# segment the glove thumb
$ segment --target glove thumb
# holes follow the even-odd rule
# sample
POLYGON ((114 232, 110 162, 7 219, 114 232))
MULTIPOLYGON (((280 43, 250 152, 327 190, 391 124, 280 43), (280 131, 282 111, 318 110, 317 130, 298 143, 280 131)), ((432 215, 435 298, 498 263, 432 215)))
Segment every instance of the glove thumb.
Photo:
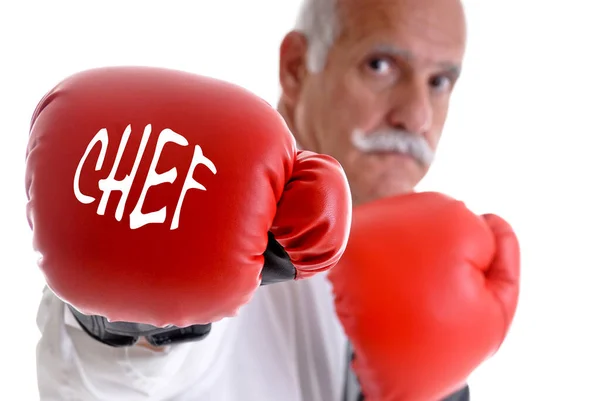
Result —
POLYGON ((520 246, 516 235, 509 223, 497 215, 491 214, 484 214, 482 217, 492 232, 495 239, 496 249, 495 254, 489 269, 486 273, 487 282, 490 289, 498 299, 503 309, 506 331, 510 327, 515 314, 519 296, 520 270, 520 246))

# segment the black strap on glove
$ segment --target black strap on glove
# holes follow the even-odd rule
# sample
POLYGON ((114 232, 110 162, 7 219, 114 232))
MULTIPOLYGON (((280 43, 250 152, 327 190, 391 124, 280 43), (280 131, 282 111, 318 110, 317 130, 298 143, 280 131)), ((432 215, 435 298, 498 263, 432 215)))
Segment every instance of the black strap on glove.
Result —
POLYGON ((269 231, 268 236, 268 242, 266 251, 263 253, 264 263, 262 271, 262 277, 261 286, 266 285, 293 280, 296 278, 296 268, 292 263, 289 256, 281 244, 278 243, 273 234, 269 231))
POLYGON ((107 345, 115 347, 122 347, 134 345, 138 341, 140 337, 144 337, 152 345, 158 347, 169 345, 169 344, 196 341, 203 339, 210 333, 211 328, 211 324, 201 325, 194 325, 183 328, 174 327, 160 328, 150 325, 125 322, 110 322, 104 317, 96 315, 85 315, 68 305, 75 318, 87 334, 99 341, 107 345))
MULTIPOLYGON (((151 325, 125 322, 110 322, 104 317, 96 315, 85 315, 69 305, 69 308, 77 321, 86 333, 98 341, 113 347, 123 347, 135 345, 140 337, 144 337, 151 345, 158 347, 179 343, 203 340, 210 332, 212 324, 200 325, 194 325, 182 328, 173 326, 164 328, 159 328, 151 325)), ((296 278, 296 270, 284 248, 278 243, 273 235, 269 231, 267 250, 263 253, 264 259, 261 286, 292 280, 296 278)))

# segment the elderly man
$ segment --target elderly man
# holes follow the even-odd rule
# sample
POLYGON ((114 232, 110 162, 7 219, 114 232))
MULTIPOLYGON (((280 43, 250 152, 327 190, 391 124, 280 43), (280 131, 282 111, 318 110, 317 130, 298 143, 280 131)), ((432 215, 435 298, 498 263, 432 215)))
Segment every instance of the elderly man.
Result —
MULTIPOLYGON (((367 1, 353 0, 329 1, 309 0, 304 3, 295 31, 290 32, 282 42, 280 56, 280 81, 283 92, 278 107, 302 147, 331 155, 341 162, 348 176, 355 205, 396 194, 411 192, 427 172, 445 123, 451 94, 460 74, 466 41, 466 28, 464 12, 460 1, 452 0, 437 1, 399 0, 367 1)), ((353 374, 348 370, 346 397, 356 400, 353 374)), ((465 387, 446 399, 469 401, 469 388, 465 387)))
MULTIPOLYGON (((341 163, 348 177, 354 204, 361 205, 379 199, 411 192, 428 170, 446 119, 450 97, 460 74, 466 39, 465 17, 459 0, 307 0, 302 7, 296 27, 283 40, 280 51, 280 79, 282 94, 278 107, 301 148, 333 156, 341 163)), ((40 401, 75 400, 95 401, 142 400, 165 401, 357 401, 361 396, 360 382, 366 378, 356 380, 349 366, 349 341, 335 311, 331 285, 324 273, 303 281, 282 283, 260 288, 238 316, 213 323, 209 334, 199 333, 195 341, 185 341, 157 347, 142 341, 124 346, 107 345, 82 328, 85 322, 50 290, 46 288, 38 313, 38 325, 42 333, 37 352, 40 401)), ((446 400, 469 400, 469 391, 467 387, 450 396, 446 400)))

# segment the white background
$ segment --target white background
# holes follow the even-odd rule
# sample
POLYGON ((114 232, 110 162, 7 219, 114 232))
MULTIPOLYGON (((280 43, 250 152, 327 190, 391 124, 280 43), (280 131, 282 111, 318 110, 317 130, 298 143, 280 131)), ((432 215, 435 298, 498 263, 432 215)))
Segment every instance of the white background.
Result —
MULTIPOLYGON (((421 188, 442 191, 464 200, 477 212, 497 212, 512 222, 522 241, 522 296, 513 328, 501 351, 474 373, 470 381, 474 401, 559 399, 564 400, 600 400, 600 329, 598 325, 600 305, 599 160, 600 114, 599 83, 600 29, 597 22, 596 1, 474 0, 466 2, 469 25, 469 43, 464 75, 455 95, 439 159, 421 188)), ((156 65, 188 70, 229 80, 245 86, 275 104, 278 94, 278 44, 294 19, 299 0, 161 1, 162 5, 147 1, 4 1, 0 7, 0 318, 0 393, 0 399, 36 400, 35 347, 38 336, 35 315, 43 282, 35 264, 24 209, 24 155, 30 115, 42 95, 65 76, 85 68, 117 64, 156 65)))

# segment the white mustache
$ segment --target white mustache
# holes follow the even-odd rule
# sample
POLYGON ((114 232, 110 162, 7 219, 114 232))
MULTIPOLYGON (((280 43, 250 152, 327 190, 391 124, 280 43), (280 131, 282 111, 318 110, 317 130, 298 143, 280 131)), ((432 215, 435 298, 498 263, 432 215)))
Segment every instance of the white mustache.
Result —
POLYGON ((353 145, 359 150, 363 152, 394 152, 409 155, 425 166, 429 165, 433 162, 434 156, 434 152, 427 142, 422 136, 409 133, 405 131, 392 129, 379 131, 367 134, 362 131, 357 129, 352 133, 351 140, 353 145))

